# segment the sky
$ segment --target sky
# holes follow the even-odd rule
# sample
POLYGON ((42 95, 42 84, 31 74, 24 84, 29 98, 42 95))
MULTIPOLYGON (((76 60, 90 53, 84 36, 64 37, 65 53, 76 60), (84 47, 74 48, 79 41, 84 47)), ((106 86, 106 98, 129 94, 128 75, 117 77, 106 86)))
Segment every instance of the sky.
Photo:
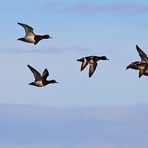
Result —
POLYGON ((33 0, 28 3, 16 0, 9 2, 7 0, 2 2, 0 7, 1 31, 0 63, 1 71, 1 86, 0 103, 17 104, 30 104, 34 105, 61 106, 87 106, 130 105, 135 105, 139 103, 147 103, 148 94, 147 93, 147 77, 138 78, 138 71, 132 70, 125 71, 126 67, 132 62, 140 59, 136 50, 137 43, 147 54, 148 52, 147 38, 148 30, 148 24, 147 20, 148 8, 148 2, 144 1, 123 1, 107 0, 102 2, 98 1, 72 1, 60 0, 51 1, 43 0, 37 2, 33 0), (49 71, 49 79, 54 79, 59 82, 58 84, 50 85, 43 88, 38 88, 27 85, 35 79, 34 78, 30 70, 28 69, 27 64, 29 64, 37 69, 41 73, 46 67, 49 71), (44 40, 35 45, 18 41, 17 39, 24 36, 24 31, 22 27, 17 24, 17 22, 25 23, 33 27, 36 34, 50 34, 54 39, 44 40), (81 63, 75 60, 88 55, 106 56, 111 60, 107 61, 100 61, 94 75, 90 78, 88 78, 88 66, 84 71, 80 72, 81 63))
POLYGON ((0 50, 0 65, 1 69, 0 86, 1 91, 0 96, 0 147, 7 148, 44 148, 48 147, 57 148, 64 148, 68 147, 81 148, 99 147, 106 148, 143 148, 148 146, 147 140, 148 132, 147 110, 148 104, 147 81, 148 77, 144 76, 138 79, 138 71, 134 70, 126 70, 126 66, 134 61, 141 60, 136 50, 136 44, 148 55, 148 46, 147 42, 148 34, 148 23, 147 19, 148 11, 148 1, 144 0, 106 0, 102 1, 96 0, 73 0, 69 1, 65 0, 40 0, 24 1, 16 0, 10 1, 6 0, 1 2, 0 9, 0 30, 1 34, 0 39, 1 43, 0 50), (49 75, 48 79, 54 79, 60 83, 52 84, 42 88, 39 88, 27 85, 35 79, 27 66, 28 63, 42 73, 45 68, 49 70, 49 75), (24 31, 22 27, 17 24, 19 22, 24 23, 33 27, 36 34, 49 34, 54 39, 42 40, 36 45, 18 41, 17 39, 24 36, 24 31), (90 79, 88 76, 88 66, 84 71, 80 72, 81 63, 76 60, 89 55, 106 56, 111 60, 107 61, 100 61, 94 74, 90 79))

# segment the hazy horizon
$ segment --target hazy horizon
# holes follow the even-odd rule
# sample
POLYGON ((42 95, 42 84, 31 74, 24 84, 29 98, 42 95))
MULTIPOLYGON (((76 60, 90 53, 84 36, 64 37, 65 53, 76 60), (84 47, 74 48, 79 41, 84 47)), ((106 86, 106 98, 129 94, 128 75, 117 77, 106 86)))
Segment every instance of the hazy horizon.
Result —
POLYGON ((147 140, 148 132, 148 119, 146 118, 148 109, 148 105, 139 105, 131 107, 132 106, 112 107, 75 107, 67 108, 31 106, 25 105, 8 105, 0 104, 0 116, 1 120, 0 125, 1 130, 0 135, 0 147, 7 148, 41 148, 41 147, 45 148, 49 147, 56 148, 63 148, 67 147, 76 148, 89 148, 93 146, 95 148, 99 147, 104 148, 137 148, 144 147, 146 148, 148 144, 147 140))

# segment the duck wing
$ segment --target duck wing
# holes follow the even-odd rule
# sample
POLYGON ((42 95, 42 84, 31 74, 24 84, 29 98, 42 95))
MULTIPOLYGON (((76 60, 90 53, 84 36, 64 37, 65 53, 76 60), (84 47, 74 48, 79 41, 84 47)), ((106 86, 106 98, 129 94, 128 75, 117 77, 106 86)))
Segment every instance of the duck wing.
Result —
POLYGON ((42 79, 45 80, 46 80, 49 75, 49 73, 47 69, 45 69, 42 74, 42 79))
POLYGON ((30 26, 26 24, 20 23, 17 24, 21 25, 25 30, 26 36, 29 36, 34 35, 33 28, 30 26))
POLYGON ((89 62, 88 61, 85 57, 84 60, 82 63, 81 67, 81 71, 87 66, 89 62))
POLYGON ((146 54, 140 49, 138 45, 136 45, 136 48, 142 61, 148 62, 148 58, 146 54))
POLYGON ((98 64, 96 63, 92 63, 91 65, 90 63, 89 72, 89 77, 91 77, 95 71, 98 64))
POLYGON ((42 77, 40 73, 35 69, 29 65, 27 65, 32 72, 36 81, 38 81, 42 80, 42 77))

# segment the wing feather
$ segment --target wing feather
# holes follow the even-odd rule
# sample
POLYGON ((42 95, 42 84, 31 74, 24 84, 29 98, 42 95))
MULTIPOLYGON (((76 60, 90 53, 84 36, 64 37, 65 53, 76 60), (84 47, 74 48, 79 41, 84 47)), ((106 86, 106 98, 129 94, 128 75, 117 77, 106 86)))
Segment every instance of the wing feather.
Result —
POLYGON ((85 70, 85 68, 88 64, 88 59, 87 61, 85 57, 84 60, 82 63, 81 68, 81 72, 84 68, 85 70))
POLYGON ((49 73, 47 69, 46 68, 43 72, 42 77, 45 81, 49 75, 49 73))
POLYGON ((95 71, 97 66, 97 63, 92 63, 94 64, 90 64, 89 73, 89 77, 91 77, 95 71))
POLYGON ((35 69, 29 65, 27 65, 32 72, 36 81, 42 80, 42 77, 40 73, 35 69))
POLYGON ((25 30, 26 36, 30 36, 34 35, 33 28, 30 26, 26 24, 20 23, 17 24, 21 25, 25 30))
POLYGON ((138 45, 136 45, 136 48, 142 61, 148 62, 148 58, 146 54, 140 49, 138 45))

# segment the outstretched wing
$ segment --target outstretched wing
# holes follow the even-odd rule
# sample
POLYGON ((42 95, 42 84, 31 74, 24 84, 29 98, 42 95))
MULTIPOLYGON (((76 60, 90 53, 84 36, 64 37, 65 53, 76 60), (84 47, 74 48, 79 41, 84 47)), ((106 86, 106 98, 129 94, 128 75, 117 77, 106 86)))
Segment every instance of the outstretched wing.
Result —
POLYGON ((47 69, 46 68, 43 72, 42 76, 43 80, 46 80, 49 75, 49 73, 47 69))
POLYGON ((140 49, 138 45, 136 45, 136 48, 142 61, 148 62, 148 58, 146 54, 140 49))
POLYGON ((81 68, 81 72, 88 64, 88 62, 85 57, 84 60, 82 63, 81 68))
POLYGON ((33 28, 30 26, 26 24, 20 23, 17 24, 21 25, 25 30, 26 36, 34 35, 33 28))
POLYGON ((36 81, 42 80, 42 77, 40 73, 35 69, 29 65, 27 65, 32 72, 36 81))
POLYGON ((91 77, 95 71, 97 66, 97 63, 92 63, 94 64, 90 64, 89 71, 89 77, 91 77))

